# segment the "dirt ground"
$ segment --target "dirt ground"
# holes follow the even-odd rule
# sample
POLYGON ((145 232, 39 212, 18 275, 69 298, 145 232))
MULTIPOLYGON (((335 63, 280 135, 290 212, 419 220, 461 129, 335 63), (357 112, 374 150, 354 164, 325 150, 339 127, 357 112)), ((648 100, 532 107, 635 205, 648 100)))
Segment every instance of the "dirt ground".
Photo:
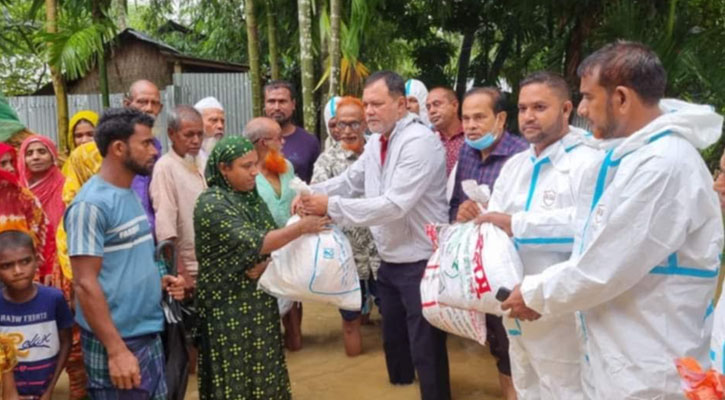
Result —
MULTIPOLYGON (((287 354, 287 361, 292 385, 293 399, 298 400, 355 400, 359 399, 398 400, 420 400, 417 384, 403 387, 390 385, 387 379, 380 328, 380 315, 373 311, 372 326, 363 326, 363 354, 355 358, 346 358, 343 348, 340 317, 337 310, 329 306, 316 303, 305 303, 304 308, 303 331, 304 347, 301 351, 287 354)), ((501 398, 494 361, 487 349, 471 341, 449 335, 448 346, 452 392, 453 398, 457 400, 489 400, 501 398)), ((68 399, 67 377, 64 373, 54 393, 54 399, 68 399)), ((196 379, 192 376, 186 398, 192 400, 198 399, 196 379)))

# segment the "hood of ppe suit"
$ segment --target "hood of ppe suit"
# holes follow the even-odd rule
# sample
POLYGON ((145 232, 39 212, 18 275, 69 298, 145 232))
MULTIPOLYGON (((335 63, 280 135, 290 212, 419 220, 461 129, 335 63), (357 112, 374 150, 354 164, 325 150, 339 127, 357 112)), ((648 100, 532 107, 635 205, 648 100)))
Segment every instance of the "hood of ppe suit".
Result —
POLYGON ((326 103, 324 109, 323 108, 324 127, 327 133, 324 145, 324 150, 334 147, 339 145, 339 143, 333 139, 331 133, 329 129, 328 124, 331 119, 336 116, 337 108, 338 104, 342 98, 338 96, 334 96, 326 103))
POLYGON ((331 133, 328 126, 330 120, 336 116, 337 109, 337 105, 342 98, 338 96, 334 96, 327 102, 324 108, 323 113, 325 128, 327 132, 328 137, 330 137, 331 133))
POLYGON ((405 85, 405 93, 406 97, 415 97, 418 101, 420 109, 419 110, 419 117, 422 122, 427 126, 431 126, 426 108, 426 102, 428 94, 428 91, 425 85, 422 81, 415 79, 409 79, 405 85))
POLYGON ((689 141, 696 149, 703 149, 715 143, 720 137, 722 133, 723 117, 715 112, 713 106, 695 104, 675 99, 662 99, 659 105, 663 114, 638 131, 627 137, 618 144, 612 153, 612 160, 617 160, 664 135, 668 133, 678 135, 689 141))

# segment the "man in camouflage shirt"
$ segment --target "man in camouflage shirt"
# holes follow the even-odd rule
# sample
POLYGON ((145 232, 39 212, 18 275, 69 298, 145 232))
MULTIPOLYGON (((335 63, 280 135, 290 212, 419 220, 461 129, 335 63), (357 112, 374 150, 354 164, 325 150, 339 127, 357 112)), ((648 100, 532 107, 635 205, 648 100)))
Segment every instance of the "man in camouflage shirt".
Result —
MULTIPOLYGON (((337 105, 337 127, 340 134, 339 146, 332 146, 326 149, 319 157, 315 163, 311 183, 323 182, 340 174, 356 161, 364 150, 366 126, 363 105, 359 99, 352 97, 344 97, 337 105)), ((362 342, 360 327, 363 316, 363 311, 367 311, 371 289, 374 285, 380 261, 370 230, 366 227, 346 227, 342 228, 350 241, 358 271, 363 299, 363 310, 353 312, 340 310, 343 320, 343 329, 346 354, 351 357, 359 355, 362 351, 362 342)))

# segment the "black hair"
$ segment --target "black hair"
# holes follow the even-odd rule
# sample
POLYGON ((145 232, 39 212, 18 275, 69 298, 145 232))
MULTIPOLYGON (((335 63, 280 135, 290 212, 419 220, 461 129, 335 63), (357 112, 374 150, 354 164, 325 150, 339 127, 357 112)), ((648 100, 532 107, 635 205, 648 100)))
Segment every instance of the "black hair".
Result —
POLYGON ((463 98, 463 102, 467 98, 474 95, 478 95, 482 94, 490 97, 492 101, 494 114, 498 114, 499 113, 507 110, 507 96, 497 87, 490 86, 488 87, 476 87, 472 88, 466 92, 463 98))
POLYGON ((456 92, 451 88, 447 86, 435 86, 429 90, 429 94, 435 90, 440 90, 444 91, 450 100, 454 100, 458 101, 459 100, 456 92))
POLYGON ((106 156, 109 146, 115 141, 120 140, 126 142, 135 133, 135 125, 139 124, 152 128, 154 124, 154 118, 147 114, 137 110, 129 108, 109 108, 103 113, 95 130, 94 139, 102 157, 106 156))
POLYGON ((533 84, 544 84, 556 92, 565 100, 571 100, 571 91, 565 79, 559 74, 548 71, 537 71, 526 76, 519 84, 519 90, 528 85, 533 84))
POLYGON ((20 248, 24 247, 30 249, 35 255, 35 251, 36 251, 34 242, 31 236, 24 232, 15 230, 11 230, 0 233, 0 252, 7 251, 5 250, 20 248))
POLYGON ((392 71, 386 70, 381 70, 372 74, 366 79, 364 87, 366 88, 380 80, 384 81, 390 95, 395 98, 401 96, 405 96, 405 80, 398 74, 392 71))
POLYGON ((667 79, 666 72, 657 54, 643 43, 621 40, 606 45, 589 56, 578 66, 577 73, 579 77, 598 72, 599 84, 610 92, 617 86, 625 86, 633 89, 646 105, 655 105, 665 94, 667 79))
POLYGON ((264 86, 264 92, 266 95, 267 91, 279 89, 286 89, 289 91, 291 100, 294 101, 296 97, 296 92, 293 85, 289 82, 284 80, 273 80, 269 82, 264 86))

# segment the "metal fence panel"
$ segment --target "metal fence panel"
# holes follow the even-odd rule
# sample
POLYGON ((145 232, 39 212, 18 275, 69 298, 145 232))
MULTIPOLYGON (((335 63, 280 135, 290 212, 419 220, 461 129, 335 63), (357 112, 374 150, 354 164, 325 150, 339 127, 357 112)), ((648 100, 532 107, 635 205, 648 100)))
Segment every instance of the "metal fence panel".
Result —
POLYGON ((192 105, 204 97, 213 96, 218 99, 225 109, 226 129, 226 134, 241 134, 245 125, 252 117, 252 111, 251 83, 247 73, 204 74, 194 73, 186 73, 182 74, 174 74, 173 79, 174 85, 180 90, 177 99, 180 103, 192 105))
MULTIPOLYGON (((162 89, 161 96, 164 107, 154 127, 154 133, 162 143, 165 152, 168 148, 168 139, 166 133, 167 123, 166 112, 179 104, 193 104, 200 99, 207 96, 215 96, 226 108, 227 133, 241 133, 246 122, 252 118, 251 87, 247 74, 239 73, 211 74, 198 74, 174 74, 174 85, 162 89)), ((21 96, 8 98, 10 104, 18 114, 21 121, 25 123, 29 130, 50 137, 54 142, 59 143, 56 116, 56 102, 54 96, 21 96)), ((80 110, 93 110, 100 114, 103 109, 100 94, 68 95, 69 111, 69 118, 80 110)), ((109 97, 111 107, 121 107, 123 103, 123 93, 113 93, 109 97)))

